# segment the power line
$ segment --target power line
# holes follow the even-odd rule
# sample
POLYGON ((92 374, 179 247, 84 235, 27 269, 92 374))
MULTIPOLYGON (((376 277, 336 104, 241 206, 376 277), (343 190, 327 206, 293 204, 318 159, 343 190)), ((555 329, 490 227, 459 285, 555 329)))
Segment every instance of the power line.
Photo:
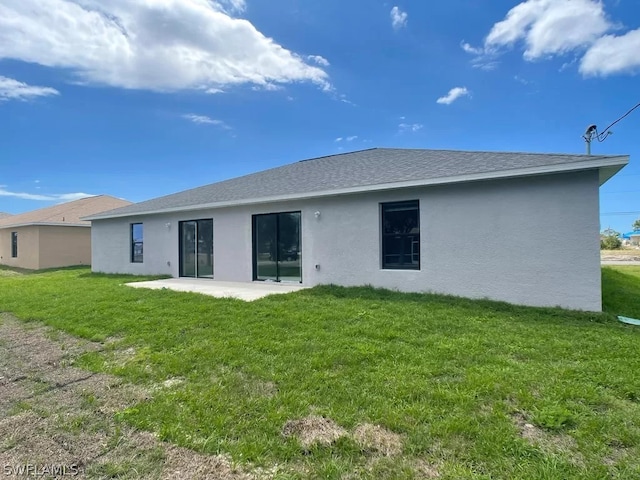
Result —
POLYGON ((582 138, 586 141, 586 151, 587 155, 591 155, 591 143, 594 136, 599 142, 603 142, 607 137, 613 133, 609 129, 613 126, 632 113, 636 109, 640 107, 640 103, 638 103, 629 110, 623 115, 608 126, 606 127, 602 133, 598 132, 597 126, 594 124, 589 125, 585 133, 582 138))
POLYGON ((600 216, 608 216, 627 215, 639 215, 640 213, 640 211, 633 211, 631 212, 616 212, 600 213, 600 216))
POLYGON ((640 106, 640 103, 638 103, 623 115, 608 126, 603 130, 603 133, 598 133, 596 128, 596 137, 600 143, 602 142, 612 133, 608 131, 610 128, 625 118, 640 106))

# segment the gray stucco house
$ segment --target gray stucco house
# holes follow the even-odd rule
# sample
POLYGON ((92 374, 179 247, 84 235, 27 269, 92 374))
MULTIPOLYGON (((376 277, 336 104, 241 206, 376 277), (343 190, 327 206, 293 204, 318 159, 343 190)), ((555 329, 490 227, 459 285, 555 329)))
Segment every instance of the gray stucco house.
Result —
POLYGON ((171 275, 241 282, 263 281, 294 282, 307 286, 330 283, 348 286, 366 284, 405 291, 442 293, 474 298, 487 298, 533 306, 554 306, 595 311, 601 311, 601 287, 599 245, 599 187, 628 163, 628 156, 601 156, 451 151, 379 148, 307 160, 154 199, 88 217, 92 222, 92 269, 98 272, 171 275), (566 231, 571 231, 574 242, 566 242, 566 231))

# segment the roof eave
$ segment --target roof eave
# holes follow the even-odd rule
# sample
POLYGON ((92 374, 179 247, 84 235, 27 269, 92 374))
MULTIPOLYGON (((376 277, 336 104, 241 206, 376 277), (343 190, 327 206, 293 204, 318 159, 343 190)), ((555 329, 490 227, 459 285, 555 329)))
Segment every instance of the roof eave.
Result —
POLYGON ((46 222, 29 222, 25 223, 21 223, 6 225, 0 225, 0 229, 16 228, 32 226, 51 226, 74 227, 89 227, 92 225, 89 223, 68 223, 46 222))
POLYGON ((593 160, 575 163, 538 167, 532 167, 494 172, 487 172, 465 175, 461 175, 383 184, 369 185, 341 189, 327 190, 298 194, 292 194, 258 198, 218 202, 129 213, 118 214, 116 210, 112 215, 93 215, 81 218, 81 220, 91 221, 159 214, 257 204, 317 198, 329 196, 354 194, 367 192, 426 186, 432 186, 488 180, 512 178, 581 171, 599 169, 599 185, 603 184, 621 169, 629 163, 629 156, 617 156, 615 157, 597 157, 593 160))

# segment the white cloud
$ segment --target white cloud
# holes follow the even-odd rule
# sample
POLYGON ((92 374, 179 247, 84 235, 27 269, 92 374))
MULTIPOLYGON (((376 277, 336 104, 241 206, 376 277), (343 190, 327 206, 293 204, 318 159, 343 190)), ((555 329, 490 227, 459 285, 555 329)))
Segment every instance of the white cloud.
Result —
POLYGON ((579 70, 584 76, 595 75, 605 76, 626 73, 637 73, 640 69, 640 29, 632 30, 620 35, 610 34, 614 30, 619 30, 623 27, 610 20, 605 11, 605 3, 600 0, 527 0, 520 3, 509 11, 504 19, 494 25, 485 40, 483 48, 474 47, 463 41, 460 47, 467 52, 476 55, 471 64, 476 68, 491 69, 495 67, 495 58, 503 49, 521 43, 524 47, 524 58, 530 61, 572 53, 575 58, 563 64, 560 71, 564 70, 580 60, 579 70))
POLYGON ((335 140, 335 142, 341 142, 343 139, 343 137, 337 137, 335 140))
POLYGON ((231 129, 224 121, 212 118, 208 116, 203 115, 199 115, 191 113, 192 114, 186 114, 182 116, 184 118, 194 123, 199 124, 209 124, 219 126, 226 129, 231 129))
POLYGON ((59 95, 58 91, 50 87, 34 86, 24 83, 8 77, 0 76, 0 101, 14 100, 23 100, 30 99, 35 97, 44 96, 59 95))
POLYGON ((335 95, 334 98, 335 99, 339 100, 340 102, 345 103, 349 105, 356 106, 356 104, 348 99, 348 98, 345 94, 341 94, 339 95, 335 95))
POLYGON ((13 192, 5 189, 6 186, 0 186, 0 196, 11 197, 27 200, 48 201, 52 201, 65 202, 94 196, 94 195, 83 193, 50 194, 50 195, 33 194, 21 192, 13 192))
POLYGON ((326 90, 331 89, 326 72, 319 66, 306 63, 304 58, 288 50, 262 34, 248 20, 231 17, 231 12, 242 11, 246 3, 242 0, 213 1, 207 0, 71 0, 3 0, 0 4, 0 59, 8 58, 72 71, 79 82, 125 88, 170 91, 189 89, 217 92, 224 87, 243 84, 311 82, 326 90))
POLYGON ((533 60, 547 56, 561 54, 589 45, 613 27, 605 15, 603 2, 597 0, 526 0, 510 10, 504 20, 495 24, 485 40, 485 49, 489 50, 512 45, 521 40, 525 43, 524 57, 528 60, 533 60))
POLYGON ((283 86, 268 82, 263 84, 257 85, 252 86, 252 90, 257 91, 276 91, 283 90, 283 86))
POLYGON ((587 75, 599 75, 604 76, 612 74, 631 72, 632 73, 640 70, 640 29, 628 32, 622 36, 606 35, 597 40, 586 53, 581 61, 579 69, 582 74, 587 75))
POLYGON ((408 132, 416 132, 422 129, 424 125, 416 123, 412 124, 402 123, 398 125, 399 130, 401 133, 408 132))
POLYGON ((479 57, 472 61, 472 67, 485 71, 492 71, 496 69, 500 63, 498 61, 483 57, 479 57))
POLYGON ((468 43, 463 41, 460 44, 461 48, 467 53, 478 55, 484 53, 484 49, 480 47, 474 47, 468 43))
POLYGON ((359 138, 358 137, 357 135, 356 135, 352 135, 354 136, 341 137, 337 137, 334 141, 338 143, 343 141, 347 142, 351 142, 359 138))
POLYGON ((495 51, 481 47, 475 47, 466 42, 461 41, 460 46, 465 52, 474 56, 471 62, 472 67, 486 71, 494 70, 500 63, 496 60, 497 54, 495 51))
POLYGON ((390 11, 390 15, 393 28, 397 30, 406 26, 408 17, 407 13, 401 10, 400 10, 398 6, 394 6, 390 11))
POLYGON ((307 59, 323 67, 327 67, 330 66, 330 62, 325 58, 319 55, 309 55, 308 54, 307 59))
POLYGON ((470 96, 469 90, 465 87, 455 87, 450 90, 447 95, 444 96, 437 99, 436 103, 441 104, 449 105, 458 99, 465 96, 470 96))

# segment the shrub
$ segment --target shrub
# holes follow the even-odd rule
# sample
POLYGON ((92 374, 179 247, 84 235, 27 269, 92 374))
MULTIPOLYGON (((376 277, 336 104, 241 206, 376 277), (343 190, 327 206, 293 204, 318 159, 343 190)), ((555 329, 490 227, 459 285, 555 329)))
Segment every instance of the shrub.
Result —
POLYGON ((614 231, 608 230, 601 236, 601 244, 600 242, 601 249, 608 250, 612 250, 621 249, 622 243, 618 233, 614 231))

